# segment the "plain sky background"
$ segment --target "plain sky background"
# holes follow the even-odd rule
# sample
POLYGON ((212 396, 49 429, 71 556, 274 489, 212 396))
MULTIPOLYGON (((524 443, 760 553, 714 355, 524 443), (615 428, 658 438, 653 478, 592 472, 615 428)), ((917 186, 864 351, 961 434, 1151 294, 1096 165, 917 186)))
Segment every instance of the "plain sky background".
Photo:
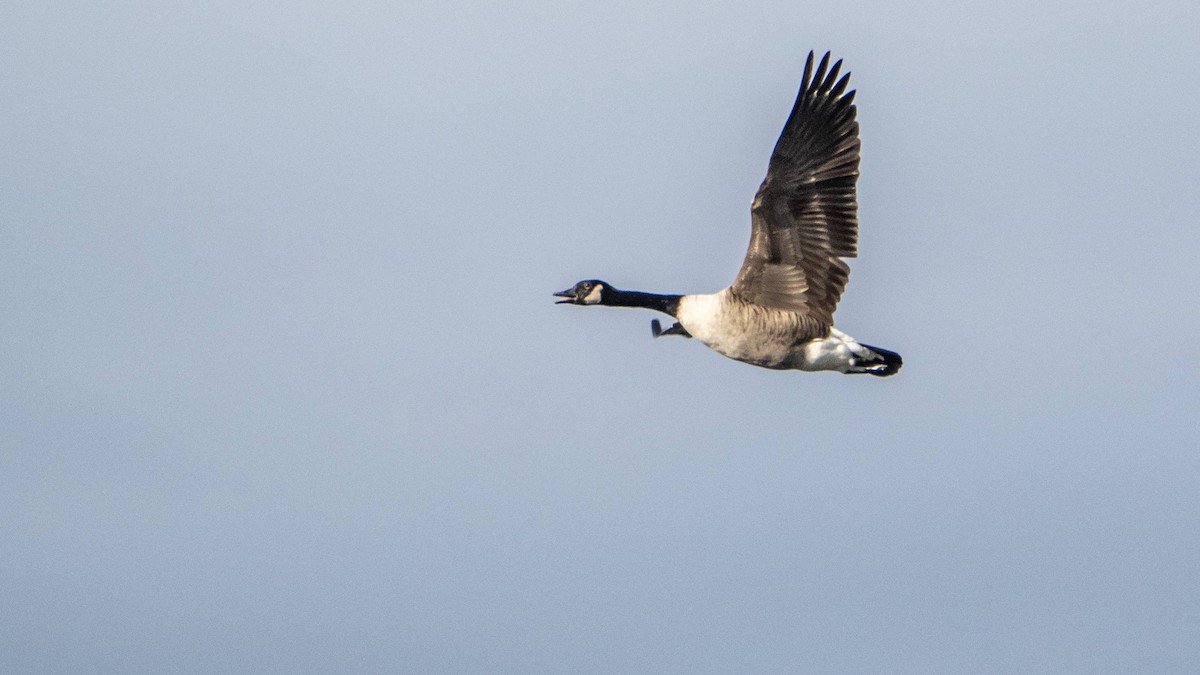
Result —
POLYGON ((1200 659, 1200 189, 1200 10, 1195 3, 503 3, 218 1, 214 2, 8 2, 0 12, 0 671, 7 673, 266 673, 1193 672, 1200 659), (727 360, 691 341, 650 339, 650 313, 554 306, 550 294, 586 277, 655 292, 715 292, 733 279, 749 236, 749 203, 794 97, 807 51, 831 49, 853 71, 862 132, 861 251, 837 317, 841 329, 903 355, 907 365, 894 379, 768 371, 727 360))

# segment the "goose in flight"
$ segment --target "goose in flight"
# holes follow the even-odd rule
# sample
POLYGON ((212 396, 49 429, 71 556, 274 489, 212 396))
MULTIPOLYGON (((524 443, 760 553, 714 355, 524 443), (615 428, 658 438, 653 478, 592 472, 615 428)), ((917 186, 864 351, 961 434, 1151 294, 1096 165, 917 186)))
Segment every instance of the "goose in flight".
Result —
POLYGON ((809 53, 796 102, 772 153, 766 176, 752 201, 750 243, 741 268, 732 285, 715 294, 670 295, 621 290, 599 279, 582 280, 567 290, 553 294, 566 304, 648 308, 673 316, 676 322, 664 331, 656 318, 651 324, 654 337, 673 335, 696 339, 724 356, 761 367, 889 376, 899 371, 903 361, 898 353, 860 343, 834 327, 833 314, 849 277, 849 268, 843 259, 857 255, 857 214, 856 183, 859 173, 860 145, 853 90, 846 92, 850 73, 839 78, 841 59, 829 67, 830 53, 826 53, 814 71, 814 53, 809 53))

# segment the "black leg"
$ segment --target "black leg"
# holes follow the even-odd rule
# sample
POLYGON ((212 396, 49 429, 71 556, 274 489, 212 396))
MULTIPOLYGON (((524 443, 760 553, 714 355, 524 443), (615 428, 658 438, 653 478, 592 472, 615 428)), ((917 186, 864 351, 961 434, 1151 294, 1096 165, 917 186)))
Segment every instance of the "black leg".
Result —
POLYGON ((692 337, 678 322, 674 323, 670 328, 663 330, 660 323, 657 319, 653 319, 651 322, 652 335, 656 338, 669 335, 676 335, 688 338, 692 337))

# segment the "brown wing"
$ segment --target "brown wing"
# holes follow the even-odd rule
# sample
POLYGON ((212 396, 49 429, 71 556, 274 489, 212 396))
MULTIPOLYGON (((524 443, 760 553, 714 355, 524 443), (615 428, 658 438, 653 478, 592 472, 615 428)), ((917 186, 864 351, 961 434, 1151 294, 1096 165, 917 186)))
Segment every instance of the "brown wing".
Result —
POLYGON ((731 290, 742 299, 769 308, 800 312, 832 325, 832 316, 849 277, 849 268, 841 258, 851 258, 857 254, 857 211, 856 188, 860 155, 854 91, 845 93, 850 73, 838 79, 841 59, 828 68, 830 56, 827 52, 813 74, 814 54, 809 53, 798 97, 771 156, 767 174, 752 204, 752 236, 745 259, 731 290))

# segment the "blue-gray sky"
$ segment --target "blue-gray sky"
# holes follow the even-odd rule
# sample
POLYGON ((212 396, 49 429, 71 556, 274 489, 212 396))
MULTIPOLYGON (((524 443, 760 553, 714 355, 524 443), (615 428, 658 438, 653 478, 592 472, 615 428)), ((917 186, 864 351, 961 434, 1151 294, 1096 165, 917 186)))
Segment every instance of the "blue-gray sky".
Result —
POLYGON ((1200 359, 1199 191, 1200 11, 1194 3, 708 3, 394 3, 8 2, 0 12, 0 650, 2 672, 679 672, 1186 672, 1200 660, 1200 359), (808 49, 833 50, 853 72, 862 131, 861 248, 837 321, 849 334, 905 354, 905 371, 891 379, 766 371, 724 359, 691 341, 650 339, 647 312, 554 307, 550 293, 588 276, 651 292, 713 292, 732 280, 748 238, 748 205, 794 95, 808 49))

